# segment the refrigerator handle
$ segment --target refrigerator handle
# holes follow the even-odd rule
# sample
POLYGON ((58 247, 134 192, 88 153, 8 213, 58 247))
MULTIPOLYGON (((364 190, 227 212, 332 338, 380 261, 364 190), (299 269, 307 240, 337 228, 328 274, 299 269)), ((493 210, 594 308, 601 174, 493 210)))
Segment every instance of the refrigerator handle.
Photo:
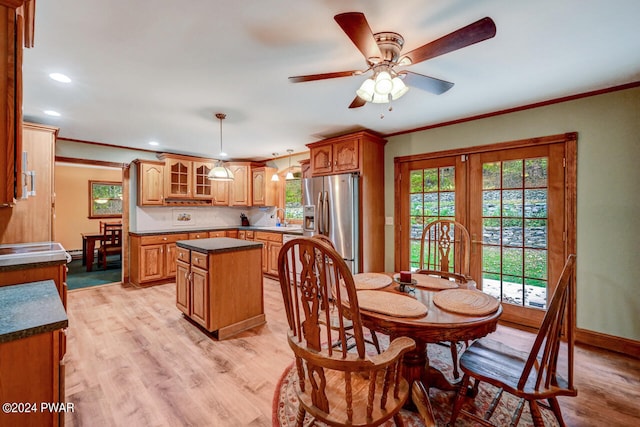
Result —
POLYGON ((328 235, 329 233, 329 206, 328 193, 326 190, 324 193, 323 207, 322 205, 323 211, 323 218, 322 223, 324 230, 323 229, 323 234, 328 235))
POLYGON ((317 230, 320 234, 322 234, 323 228, 323 216, 322 201, 322 197, 323 193, 319 191, 318 195, 317 202, 316 214, 317 230))

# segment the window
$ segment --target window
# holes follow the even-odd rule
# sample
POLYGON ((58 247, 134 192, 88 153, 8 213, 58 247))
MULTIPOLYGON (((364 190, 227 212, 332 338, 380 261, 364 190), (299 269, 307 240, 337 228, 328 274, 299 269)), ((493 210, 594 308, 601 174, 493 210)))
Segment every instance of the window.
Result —
POLYGON ((301 223, 303 215, 302 194, 302 178, 300 172, 294 172, 294 179, 285 180, 285 219, 290 223, 301 223))
POLYGON ((89 181, 89 218, 105 218, 122 217, 122 182, 96 181, 89 181))

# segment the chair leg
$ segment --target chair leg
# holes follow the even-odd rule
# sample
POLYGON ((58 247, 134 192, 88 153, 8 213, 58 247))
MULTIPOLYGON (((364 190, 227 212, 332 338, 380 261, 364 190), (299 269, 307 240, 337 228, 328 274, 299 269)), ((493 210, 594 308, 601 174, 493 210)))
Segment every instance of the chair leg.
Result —
POLYGON ((457 342, 450 342, 450 348, 452 361, 453 369, 453 375, 454 379, 458 380, 460 376, 458 368, 458 359, 457 342))
POLYGON ((297 412, 296 423, 296 427, 303 427, 303 424, 306 412, 302 405, 300 404, 299 403, 298 414, 297 412))
POLYGON ((394 418, 394 421, 397 427, 404 427, 404 424, 402 418, 399 413, 396 413, 393 418, 394 418))
POLYGON ((373 343, 376 349, 378 354, 381 354, 381 351, 378 338, 375 332, 376 331, 370 330, 373 343))
POLYGON ((449 423, 450 426, 454 426, 461 409, 463 401, 466 396, 466 391, 469 384, 470 378, 469 376, 465 374, 462 379, 461 385, 456 396, 456 399, 453 406, 451 416, 449 423))
POLYGON ((552 397, 548 399, 548 402, 558 422, 561 427, 565 427, 565 424, 562 417, 561 410, 559 403, 556 397, 552 397))
POLYGON ((544 423, 540 409, 535 399, 531 399, 533 400, 529 400, 529 403, 532 419, 535 427, 544 427, 544 423))

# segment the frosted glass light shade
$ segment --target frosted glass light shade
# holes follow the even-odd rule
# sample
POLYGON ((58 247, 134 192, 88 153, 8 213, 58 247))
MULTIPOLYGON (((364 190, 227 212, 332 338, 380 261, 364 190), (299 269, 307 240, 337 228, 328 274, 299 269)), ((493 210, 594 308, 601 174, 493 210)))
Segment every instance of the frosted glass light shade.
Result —
POLYGON ((279 177, 277 173, 274 173, 271 178, 271 181, 276 182, 278 182, 279 181, 279 177))
POLYGON ((405 94, 409 89, 404 83, 401 78, 396 76, 392 79, 393 87, 390 93, 392 99, 395 100, 399 98, 405 94))
POLYGON ((357 96, 368 102, 371 102, 374 93, 374 89, 375 83, 373 79, 369 78, 364 81, 360 87, 356 92, 357 96))
POLYGON ((374 91, 379 94, 386 95, 390 93, 393 87, 392 80, 390 74, 386 71, 381 71, 376 75, 375 80, 374 91))
POLYGON ((221 181, 233 181, 234 177, 233 173, 227 168, 220 164, 219 164, 209 172, 208 177, 210 180, 221 181))
POLYGON ((286 180, 290 180, 295 179, 295 178, 292 172, 291 171, 287 172, 287 173, 285 177, 286 180))

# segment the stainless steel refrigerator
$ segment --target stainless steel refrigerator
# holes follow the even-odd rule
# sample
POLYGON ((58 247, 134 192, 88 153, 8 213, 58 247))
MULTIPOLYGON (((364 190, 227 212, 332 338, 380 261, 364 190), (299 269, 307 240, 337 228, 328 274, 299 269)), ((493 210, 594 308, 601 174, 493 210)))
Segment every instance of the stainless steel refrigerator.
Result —
POLYGON ((353 274, 360 273, 359 220, 359 176, 355 174, 342 174, 322 177, 316 177, 303 179, 303 235, 310 236, 320 233, 329 237, 333 242, 337 252, 341 254, 353 274))

